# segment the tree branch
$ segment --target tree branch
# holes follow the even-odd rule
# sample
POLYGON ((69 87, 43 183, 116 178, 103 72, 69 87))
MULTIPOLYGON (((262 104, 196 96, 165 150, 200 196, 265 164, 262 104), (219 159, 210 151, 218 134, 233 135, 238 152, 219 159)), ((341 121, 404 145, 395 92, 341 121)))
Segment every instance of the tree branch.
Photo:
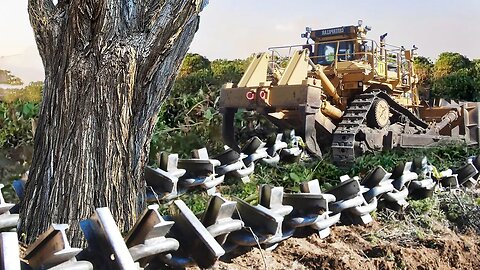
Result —
POLYGON ((173 86, 174 81, 183 59, 193 39, 194 34, 198 28, 199 18, 197 14, 189 20, 187 24, 176 30, 174 35, 169 38, 165 37, 167 45, 165 49, 160 50, 151 54, 151 58, 147 63, 143 64, 139 63, 139 71, 137 75, 135 98, 134 104, 142 104, 142 106, 132 107, 133 113, 136 116, 134 121, 142 121, 146 119, 150 119, 156 115, 164 99, 169 95, 169 91, 173 86), (171 72, 173 70, 176 72, 171 72))
POLYGON ((118 37, 123 38, 127 37, 132 32, 139 31, 135 30, 137 26, 137 19, 140 15, 138 7, 141 6, 143 1, 133 0, 102 0, 100 1, 92 1, 92 5, 94 12, 94 17, 95 25, 92 26, 92 33, 97 34, 102 38, 96 41, 100 51, 106 50, 105 46, 110 43, 111 39, 118 37))
POLYGON ((28 5, 29 11, 32 11, 38 13, 38 14, 42 14, 48 17, 52 14, 55 9, 55 5, 54 5, 52 0, 28 0, 28 5))
POLYGON ((41 55, 45 65, 46 61, 43 57, 49 53, 47 52, 57 45, 57 39, 58 31, 61 26, 61 22, 64 15, 63 8, 59 9, 54 5, 52 0, 28 0, 28 9, 31 25, 33 29, 37 45, 40 55, 41 55))
POLYGON ((197 26, 196 22, 199 18, 195 8, 195 0, 182 0, 178 1, 172 0, 166 0, 162 6, 149 15, 150 20, 146 28, 147 35, 145 44, 141 50, 141 54, 144 58, 139 60, 142 64, 141 72, 143 76, 144 85, 152 80, 152 77, 158 67, 168 55, 178 39, 180 34, 185 31, 186 26, 193 23, 197 26))
POLYGON ((163 5, 150 11, 146 29, 149 34, 147 40, 147 46, 152 46, 157 48, 162 46, 167 37, 172 35, 178 27, 186 24, 189 18, 196 14, 195 11, 195 0, 165 0, 163 5), (170 35, 165 35, 168 31, 170 35))
POLYGON ((49 33, 45 33, 49 28, 49 24, 51 24, 53 15, 55 10, 55 6, 51 0, 28 0, 28 10, 30 17, 30 21, 34 31, 38 43, 38 38, 45 39, 49 33))

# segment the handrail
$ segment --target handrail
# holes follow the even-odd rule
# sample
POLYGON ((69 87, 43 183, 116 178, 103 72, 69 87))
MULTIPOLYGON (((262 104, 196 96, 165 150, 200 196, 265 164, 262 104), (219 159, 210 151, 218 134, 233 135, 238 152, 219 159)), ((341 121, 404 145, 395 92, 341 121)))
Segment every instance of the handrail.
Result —
MULTIPOLYGON (((370 67, 375 76, 379 76, 383 78, 389 78, 389 70, 396 73, 396 78, 403 86, 405 84, 402 78, 409 73, 408 63, 411 62, 404 57, 404 51, 403 47, 392 45, 382 42, 379 43, 372 39, 360 38, 355 38, 353 39, 348 39, 328 41, 303 44, 276 46, 267 49, 272 52, 272 58, 271 62, 273 68, 273 63, 278 64, 278 60, 285 57, 290 57, 295 48, 304 48, 307 46, 314 48, 318 48, 319 45, 326 44, 335 44, 336 50, 332 62, 328 61, 333 68, 335 74, 338 70, 338 62, 349 61, 346 59, 353 59, 362 60, 370 64, 370 67), (355 51, 343 53, 339 52, 341 42, 360 42, 366 45, 365 51, 355 51), (281 51, 284 50, 288 50, 288 54, 283 57, 281 51), (377 70, 380 64, 384 66, 383 70, 377 70), (279 59, 274 59, 276 55, 279 59)), ((315 62, 318 62, 314 60, 325 59, 332 56, 322 55, 315 54, 309 57, 315 62)))
MULTIPOLYGON (((375 40, 371 39, 345 39, 343 40, 339 40, 320 42, 313 43, 288 45, 269 47, 268 50, 273 52, 277 52, 278 56, 281 57, 280 53, 278 53, 278 50, 283 49, 289 49, 289 53, 291 53, 292 49, 298 47, 311 46, 315 46, 319 45, 326 44, 336 43, 337 45, 341 42, 348 42, 353 41, 358 42, 356 41, 370 42, 372 46, 371 47, 371 51, 372 51, 376 48, 383 48, 387 53, 390 52, 402 52, 404 48, 384 43, 383 45, 379 45, 375 40)), ((353 55, 357 54, 361 54, 365 52, 352 52, 353 55)))

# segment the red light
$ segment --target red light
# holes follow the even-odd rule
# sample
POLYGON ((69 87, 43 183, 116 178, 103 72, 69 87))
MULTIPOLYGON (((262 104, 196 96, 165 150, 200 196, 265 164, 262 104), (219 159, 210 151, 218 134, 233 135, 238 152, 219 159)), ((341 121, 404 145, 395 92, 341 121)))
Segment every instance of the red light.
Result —
POLYGON ((255 99, 255 92, 251 91, 250 91, 246 93, 246 97, 248 101, 249 100, 251 101, 255 99))
POLYGON ((259 95, 261 99, 266 100, 268 96, 268 92, 263 90, 261 91, 260 91, 259 95))

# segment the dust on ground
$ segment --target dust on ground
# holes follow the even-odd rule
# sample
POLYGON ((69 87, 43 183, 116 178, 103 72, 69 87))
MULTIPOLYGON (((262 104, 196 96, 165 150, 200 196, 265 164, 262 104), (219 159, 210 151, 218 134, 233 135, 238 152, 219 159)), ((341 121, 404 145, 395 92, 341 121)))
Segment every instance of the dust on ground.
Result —
POLYGON ((329 237, 322 239, 315 233, 309 233, 291 238, 283 242, 273 251, 261 251, 255 248, 244 254, 227 261, 218 262, 212 269, 325 269, 360 269, 364 270, 377 269, 480 269, 480 236, 472 231, 464 234, 457 233, 439 224, 434 232, 429 234, 402 226, 375 221, 371 224, 366 226, 334 226, 329 237))

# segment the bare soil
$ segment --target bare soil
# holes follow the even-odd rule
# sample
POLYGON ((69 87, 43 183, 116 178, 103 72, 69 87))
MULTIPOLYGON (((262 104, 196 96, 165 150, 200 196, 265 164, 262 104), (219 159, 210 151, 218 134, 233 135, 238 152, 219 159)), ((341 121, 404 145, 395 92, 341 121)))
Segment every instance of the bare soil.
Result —
POLYGON ((255 248, 244 254, 227 261, 220 261, 213 269, 358 269, 366 270, 375 269, 416 269, 420 270, 435 269, 480 269, 480 236, 474 233, 459 234, 439 224, 433 233, 429 234, 401 226, 396 226, 376 221, 366 226, 337 226, 332 228, 331 235, 325 239, 320 239, 316 233, 309 233, 291 238, 283 242, 273 251, 261 251, 255 248))

